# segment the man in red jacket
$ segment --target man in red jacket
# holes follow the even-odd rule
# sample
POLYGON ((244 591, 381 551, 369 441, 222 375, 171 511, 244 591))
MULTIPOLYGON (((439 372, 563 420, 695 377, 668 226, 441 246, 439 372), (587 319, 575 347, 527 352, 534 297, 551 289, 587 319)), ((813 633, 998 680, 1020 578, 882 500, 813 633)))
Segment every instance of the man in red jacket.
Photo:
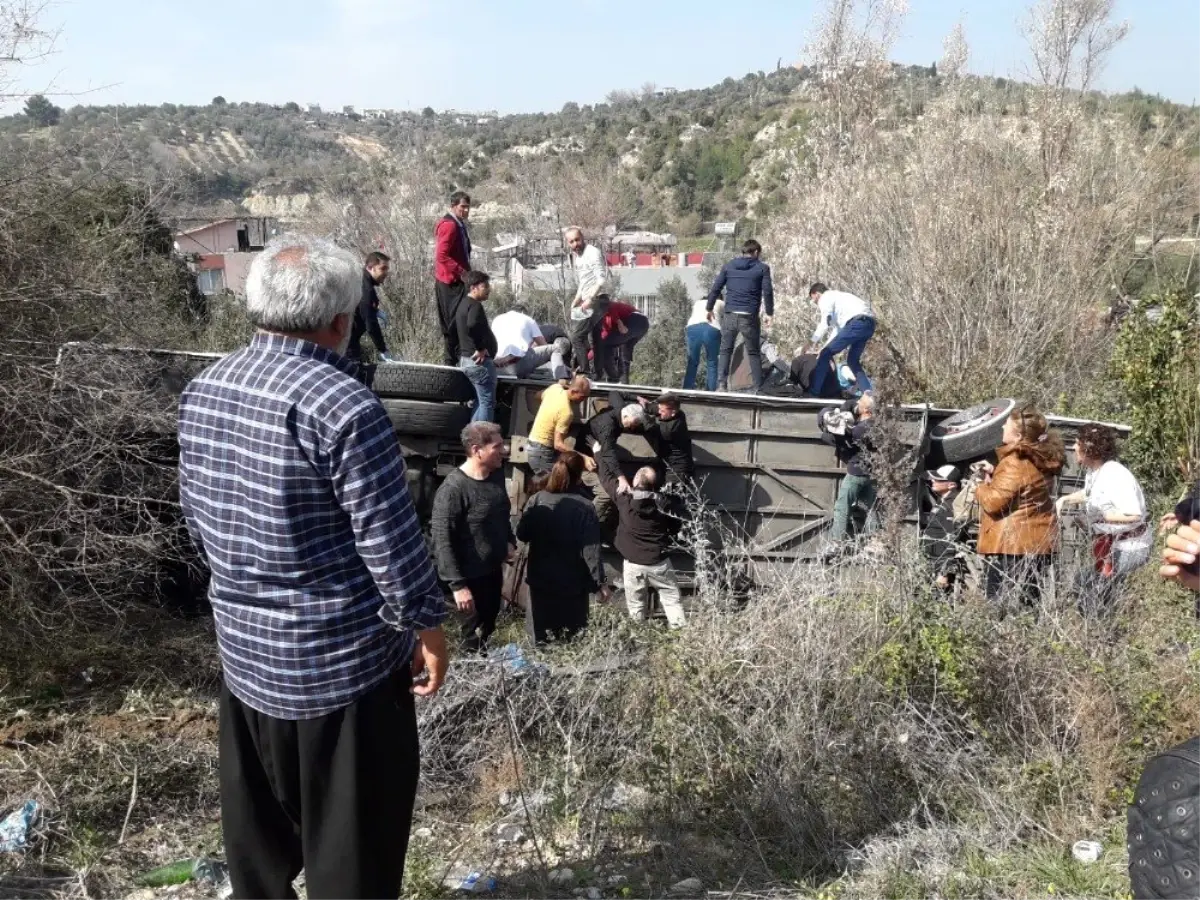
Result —
POLYGON ((457 366, 459 359, 456 313, 466 294, 463 278, 470 269, 471 244, 466 224, 470 212, 471 198, 465 192, 457 191, 451 195, 449 213, 438 221, 435 231, 435 288, 438 319, 445 343, 445 364, 457 366))

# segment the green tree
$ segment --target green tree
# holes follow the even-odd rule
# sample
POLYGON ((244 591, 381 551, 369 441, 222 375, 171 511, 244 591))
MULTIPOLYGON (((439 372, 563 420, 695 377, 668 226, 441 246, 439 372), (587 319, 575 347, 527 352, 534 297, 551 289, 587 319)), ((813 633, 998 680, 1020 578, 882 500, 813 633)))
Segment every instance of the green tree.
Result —
POLYGON ((676 277, 662 282, 657 293, 653 326, 637 347, 634 356, 631 378, 635 383, 669 388, 681 386, 686 366, 686 347, 684 330, 691 311, 692 299, 682 281, 676 277))
POLYGON ((1152 490, 1170 492, 1181 484, 1194 484, 1200 476, 1200 398, 1200 317, 1193 288, 1179 287, 1143 297, 1121 324, 1113 357, 1113 373, 1126 403, 1124 413, 1133 431, 1124 455, 1142 479, 1148 493, 1152 490))
POLYGON ((435 112, 432 107, 427 106, 423 109, 421 114, 423 118, 429 119, 435 117, 435 112))
POLYGON ((63 111, 41 94, 36 94, 26 99, 24 111, 25 115, 39 127, 48 127, 57 125, 63 111))
POLYGON ((211 100, 211 105, 216 106, 225 106, 227 102, 225 98, 221 95, 217 95, 211 100))

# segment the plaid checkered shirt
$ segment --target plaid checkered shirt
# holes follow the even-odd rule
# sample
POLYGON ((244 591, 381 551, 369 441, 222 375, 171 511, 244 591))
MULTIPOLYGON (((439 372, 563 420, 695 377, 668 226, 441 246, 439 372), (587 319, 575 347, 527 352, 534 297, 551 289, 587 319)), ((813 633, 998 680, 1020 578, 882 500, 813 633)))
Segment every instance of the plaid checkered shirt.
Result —
POLYGON ((435 626, 446 617, 446 608, 406 484, 404 463, 390 422, 377 396, 353 377, 354 363, 314 344, 278 335, 258 334, 248 346, 209 367, 188 385, 179 402, 180 500, 190 534, 212 570, 210 591, 223 670, 231 694, 265 715, 290 720, 314 718, 348 706, 410 660, 417 631, 435 626))

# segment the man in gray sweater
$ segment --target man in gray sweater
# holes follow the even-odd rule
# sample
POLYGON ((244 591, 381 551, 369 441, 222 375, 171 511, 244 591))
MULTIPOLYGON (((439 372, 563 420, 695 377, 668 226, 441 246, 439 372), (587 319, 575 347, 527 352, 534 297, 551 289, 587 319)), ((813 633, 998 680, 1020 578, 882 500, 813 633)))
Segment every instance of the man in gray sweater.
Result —
POLYGON ((467 615, 463 635, 464 648, 469 652, 483 651, 493 631, 502 605, 503 567, 516 551, 516 541, 512 528, 510 503, 502 471, 507 451, 498 425, 480 420, 464 428, 461 439, 468 458, 460 467, 449 474, 435 496, 432 519, 433 540, 439 575, 450 586, 457 608, 467 615))

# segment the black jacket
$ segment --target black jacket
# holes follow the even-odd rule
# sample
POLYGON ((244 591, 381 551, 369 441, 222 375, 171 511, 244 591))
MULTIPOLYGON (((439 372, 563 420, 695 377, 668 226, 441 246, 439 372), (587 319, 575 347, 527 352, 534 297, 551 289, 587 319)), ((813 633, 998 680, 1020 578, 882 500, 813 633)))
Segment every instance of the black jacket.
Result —
POLYGON ((587 423, 587 432, 589 437, 600 445, 599 451, 593 451, 588 447, 588 452, 593 452, 597 462, 598 476, 603 484, 605 478, 610 478, 615 481, 621 474, 617 448, 619 439, 624 430, 621 420, 621 412, 624 402, 619 392, 614 390, 608 394, 609 408, 591 417, 587 423))
POLYGON ((566 595, 596 592, 605 581, 601 555, 602 531, 593 503, 579 494, 571 492, 559 494, 540 491, 530 499, 517 526, 516 537, 530 546, 526 579, 531 588, 554 590, 566 595))
POLYGON ((677 478, 690 479, 694 478, 695 466, 692 451, 692 443, 685 413, 681 409, 671 420, 663 420, 653 416, 653 424, 647 428, 645 437, 658 457, 666 466, 669 473, 673 473, 677 478))
POLYGON ((922 549, 936 575, 946 574, 954 565, 956 557, 963 548, 967 522, 955 520, 953 506, 954 501, 962 489, 956 488, 944 497, 939 499, 928 517, 926 526, 921 536, 922 549))
POLYGON ((388 352, 384 336, 378 320, 378 295, 376 289, 378 285, 368 271, 364 268, 360 302, 355 311, 346 357, 353 359, 361 359, 361 350, 360 343, 364 335, 369 335, 380 355, 388 352))
MULTIPOLYGON (((826 432, 824 426, 824 415, 827 410, 837 409, 839 407, 827 407, 822 409, 817 419, 823 441, 834 446, 838 460, 846 464, 848 474, 860 477, 870 477, 869 464, 869 454, 875 450, 871 438, 874 418, 858 421, 843 435, 837 435, 826 432)), ((850 399, 841 405, 842 411, 853 411, 858 400, 850 399)))
MULTIPOLYGON (((790 368, 790 380, 808 394, 813 375, 816 370, 818 359, 818 354, 812 353, 805 353, 793 358, 790 368)), ((829 363, 829 370, 822 386, 821 399, 835 399, 842 396, 842 390, 832 363, 829 363)))
POLYGON ((612 498, 620 516, 614 546, 626 561, 641 565, 656 565, 666 559, 671 542, 682 526, 682 519, 666 513, 663 496, 655 492, 637 490, 619 494, 616 478, 605 478, 602 474, 601 479, 602 487, 612 498))
POLYGON ((465 296, 458 308, 456 315, 456 324, 460 357, 471 357, 479 350, 485 350, 494 361, 497 351, 497 343, 481 301, 474 300, 469 296, 465 296))

